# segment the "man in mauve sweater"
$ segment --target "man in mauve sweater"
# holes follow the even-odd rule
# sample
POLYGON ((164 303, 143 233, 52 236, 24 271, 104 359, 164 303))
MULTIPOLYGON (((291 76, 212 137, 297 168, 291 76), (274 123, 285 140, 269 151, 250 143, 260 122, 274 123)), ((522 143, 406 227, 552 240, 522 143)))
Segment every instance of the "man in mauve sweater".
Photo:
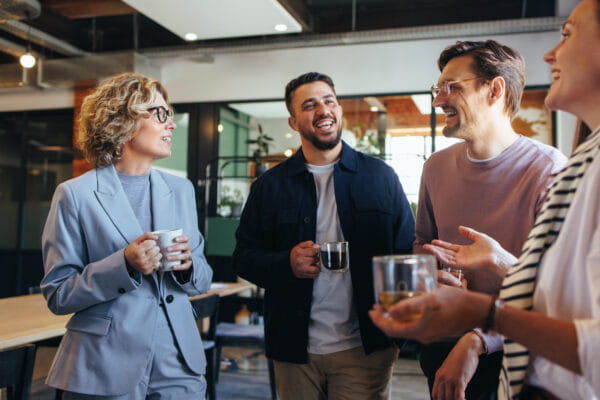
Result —
MULTIPOLYGON (((432 87, 435 107, 441 107, 446 116, 445 136, 460 138, 463 142, 433 154, 424 165, 420 190, 416 226, 415 252, 420 252, 423 245, 437 239, 459 244, 466 244, 471 242, 459 232, 459 226, 466 226, 494 237, 507 250, 517 257, 554 176, 564 165, 567 159, 558 150, 516 133, 510 124, 518 109, 524 86, 524 63, 517 51, 489 39, 484 42, 459 42, 446 48, 439 57, 438 63, 441 73, 438 84, 432 87)), ((452 338, 425 346, 420 355, 421 366, 428 379, 432 396, 437 399, 486 399, 495 397, 502 356, 502 343, 500 337, 485 335, 479 331, 472 331, 458 339, 452 338)), ((497 293, 502 281, 485 271, 465 271, 465 279, 469 289, 487 293, 497 293)))

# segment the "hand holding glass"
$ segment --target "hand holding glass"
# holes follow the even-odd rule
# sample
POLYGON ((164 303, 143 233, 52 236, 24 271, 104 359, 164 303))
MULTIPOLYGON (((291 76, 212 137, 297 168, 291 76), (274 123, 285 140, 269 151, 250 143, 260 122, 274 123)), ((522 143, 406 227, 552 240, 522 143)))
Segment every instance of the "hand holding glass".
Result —
POLYGON ((454 276, 459 280, 462 281, 464 276, 463 271, 461 268, 457 268, 442 264, 441 266, 441 270, 451 273, 454 276))
MULTIPOLYGON (((386 312, 396 303, 402 300, 424 294, 433 290, 436 288, 436 273, 437 263, 435 257, 428 255, 391 255, 389 256, 379 256, 373 258, 373 272, 375 295, 376 301, 383 306, 386 312)), ((418 313, 410 316, 410 320, 418 319, 422 314, 418 313)))

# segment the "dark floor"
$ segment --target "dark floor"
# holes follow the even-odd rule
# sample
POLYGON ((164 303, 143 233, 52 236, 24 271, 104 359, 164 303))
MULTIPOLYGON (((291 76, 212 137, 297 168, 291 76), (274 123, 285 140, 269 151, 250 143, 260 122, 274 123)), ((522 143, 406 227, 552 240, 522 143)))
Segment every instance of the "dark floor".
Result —
MULTIPOLYGON (((222 363, 222 369, 217 386, 217 400, 267 400, 271 398, 269 385, 267 364, 263 354, 250 349, 230 348, 225 347, 223 351, 223 358, 227 360, 222 363), (227 362, 234 359, 235 363, 227 362)), ((390 400, 424 400, 429 399, 426 381, 420 370, 417 361, 401 359, 395 363, 391 387, 390 400)), ((32 387, 31 400, 54 400, 54 391, 44 384, 44 378, 51 363, 55 348, 39 347, 37 353, 32 387)))

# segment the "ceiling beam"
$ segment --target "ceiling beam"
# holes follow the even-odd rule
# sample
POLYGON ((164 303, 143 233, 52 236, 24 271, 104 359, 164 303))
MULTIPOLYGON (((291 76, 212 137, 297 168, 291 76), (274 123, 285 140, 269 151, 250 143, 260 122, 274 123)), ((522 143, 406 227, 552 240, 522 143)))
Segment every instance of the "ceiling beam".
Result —
MULTIPOLYGON (((364 6, 358 8, 356 18, 356 30, 385 29, 446 24, 462 23, 522 18, 522 0, 505 0, 490 3, 478 2, 469 5, 465 4, 459 6, 430 3, 424 5, 417 2, 406 3, 398 2, 391 5, 373 5, 368 7, 364 6)), ((352 17, 351 8, 323 7, 319 11, 314 23, 315 30, 322 33, 349 31, 352 26, 352 17)), ((537 0, 527 2, 526 17, 551 17, 555 15, 554 3, 537 0)))
POLYGON ((0 51, 11 55, 18 58, 28 50, 25 47, 21 46, 10 41, 2 38, 0 38, 0 51))
POLYGON ((151 58, 161 58, 163 54, 187 58, 197 56, 202 57, 243 52, 266 51, 284 49, 331 46, 341 46, 362 44, 420 40, 427 40, 454 37, 466 37, 554 31, 559 31, 563 22, 563 18, 548 17, 544 18, 534 18, 465 23, 376 30, 345 33, 315 34, 266 38, 222 41, 218 44, 212 43, 182 46, 157 47, 140 49, 139 52, 151 58))
POLYGON ((79 49, 64 41, 19 21, 15 21, 13 20, 0 24, 0 29, 4 30, 24 40, 28 40, 42 47, 48 48, 60 54, 71 56, 82 56, 86 54, 83 50, 79 49))
POLYGON ((79 21, 70 19, 44 6, 43 5, 41 15, 37 18, 25 21, 29 25, 56 38, 69 43, 74 46, 87 49, 86 45, 89 41, 89 35, 85 28, 86 26, 79 21))
POLYGON ((78 0, 41 0, 45 7, 68 18, 73 19, 101 17, 130 14, 138 12, 133 8, 119 0, 88 0, 84 1, 78 0))
POLYGON ((305 1, 301 0, 277 0, 286 11, 302 26, 302 30, 306 32, 306 31, 311 32, 313 31, 313 21, 312 16, 309 10, 306 6, 305 1))

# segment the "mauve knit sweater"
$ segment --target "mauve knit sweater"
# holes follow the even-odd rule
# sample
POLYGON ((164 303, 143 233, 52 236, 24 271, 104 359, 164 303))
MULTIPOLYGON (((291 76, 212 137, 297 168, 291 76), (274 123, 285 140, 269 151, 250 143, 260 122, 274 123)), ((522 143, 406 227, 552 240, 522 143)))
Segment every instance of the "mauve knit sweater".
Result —
MULTIPOLYGON (((487 234, 498 241, 502 247, 518 257, 522 246, 533 224, 534 220, 555 174, 563 168, 567 158, 555 148, 520 135, 516 141, 495 158, 480 162, 472 162, 467 157, 466 146, 464 142, 432 154, 425 164, 421 181, 416 226, 415 252, 422 245, 437 239, 460 244, 469 244, 468 240, 461 236, 457 229, 460 224, 487 234)), ((488 274, 469 271, 465 275, 470 290, 489 293, 497 293, 499 281, 488 274)))

